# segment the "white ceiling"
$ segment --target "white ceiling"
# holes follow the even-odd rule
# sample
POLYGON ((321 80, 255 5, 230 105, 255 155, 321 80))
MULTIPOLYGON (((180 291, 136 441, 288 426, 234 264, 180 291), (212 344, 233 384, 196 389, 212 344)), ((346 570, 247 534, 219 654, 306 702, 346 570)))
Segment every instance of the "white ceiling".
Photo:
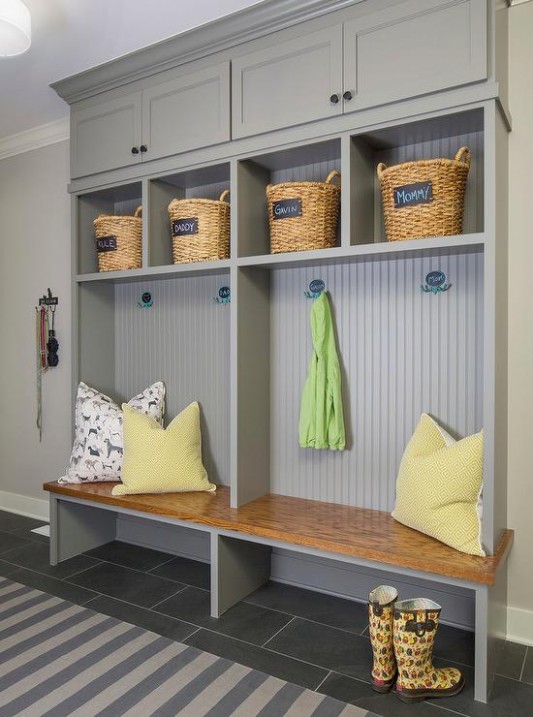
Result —
POLYGON ((58 119, 68 114, 68 107, 48 85, 52 82, 74 74, 228 14, 256 4, 262 0, 24 0, 32 15, 32 46, 26 54, 15 58, 0 59, 0 139, 58 119))

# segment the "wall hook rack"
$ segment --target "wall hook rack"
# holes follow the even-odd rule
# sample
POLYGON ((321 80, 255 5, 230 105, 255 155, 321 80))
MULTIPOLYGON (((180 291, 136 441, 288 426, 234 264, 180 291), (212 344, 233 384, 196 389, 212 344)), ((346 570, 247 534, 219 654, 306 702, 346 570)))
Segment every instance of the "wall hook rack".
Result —
POLYGON ((141 308, 147 309, 152 307, 153 305, 153 298, 151 292, 147 291, 145 291, 141 296, 141 301, 136 304, 141 308))
POLYGON ((213 297, 214 302, 218 304, 227 304, 231 303, 231 292, 230 287, 224 286, 218 290, 218 296, 213 297))
POLYGON ((419 286, 423 292, 436 294, 447 291, 451 288, 452 284, 448 284, 446 274, 440 270, 432 271, 427 274, 425 278, 426 284, 419 286))
POLYGON ((325 290, 325 282, 320 279, 313 279, 309 284, 308 290, 304 291, 304 296, 309 299, 317 299, 325 290))

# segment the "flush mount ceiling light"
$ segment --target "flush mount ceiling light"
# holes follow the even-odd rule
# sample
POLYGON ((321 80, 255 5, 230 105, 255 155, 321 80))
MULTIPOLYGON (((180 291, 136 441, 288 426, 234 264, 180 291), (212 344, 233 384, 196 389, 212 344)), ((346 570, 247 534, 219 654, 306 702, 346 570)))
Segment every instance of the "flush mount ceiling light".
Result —
POLYGON ((0 57, 9 57, 21 54, 25 52, 29 49, 31 42, 31 18, 29 10, 21 0, 0 0, 0 57))

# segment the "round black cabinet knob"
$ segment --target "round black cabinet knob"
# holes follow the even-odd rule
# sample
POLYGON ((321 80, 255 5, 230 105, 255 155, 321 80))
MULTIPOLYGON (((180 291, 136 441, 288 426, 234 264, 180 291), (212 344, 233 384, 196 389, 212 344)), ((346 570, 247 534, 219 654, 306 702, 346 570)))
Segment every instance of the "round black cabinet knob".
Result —
POLYGON ((140 152, 143 153, 147 152, 147 146, 143 144, 143 145, 140 146, 140 152))
POLYGON ((135 146, 131 148, 131 153, 135 155, 139 153, 139 151, 138 147, 135 146))
POLYGON ((336 104, 339 102, 339 98, 340 99, 338 94, 332 94, 330 97, 330 102, 334 104, 336 104))
POLYGON ((343 99, 346 101, 348 101, 352 99, 353 97, 353 95, 351 91, 345 91, 343 95, 343 99))

